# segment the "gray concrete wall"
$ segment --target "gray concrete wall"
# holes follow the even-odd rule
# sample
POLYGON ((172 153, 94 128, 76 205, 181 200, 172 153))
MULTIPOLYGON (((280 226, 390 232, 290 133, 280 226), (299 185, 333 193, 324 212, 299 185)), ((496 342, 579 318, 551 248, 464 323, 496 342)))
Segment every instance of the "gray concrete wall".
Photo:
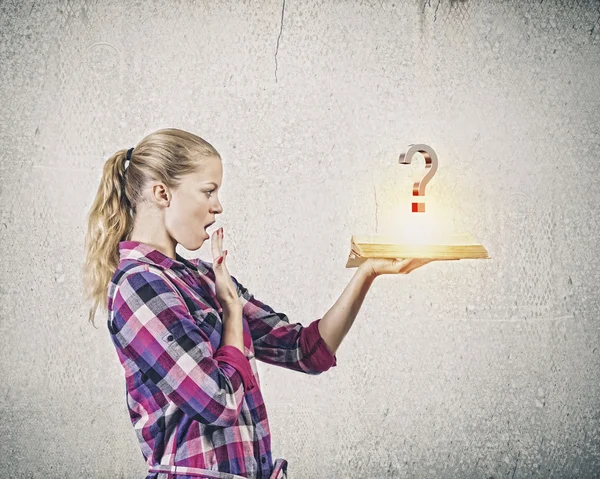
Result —
MULTIPOLYGON (((530 478, 597 477, 600 473, 600 261, 597 253, 600 230, 600 3, 596 1, 319 1, 207 2, 27 1, 0 2, 1 290, 0 469, 4 478, 143 478, 146 468, 127 414, 123 374, 102 317, 90 328, 78 274, 83 258, 84 223, 106 159, 116 150, 132 146, 151 131, 170 126, 192 130, 212 143, 224 157, 223 218, 230 271, 261 300, 304 325, 325 314, 356 270, 344 268, 352 234, 378 234, 405 225, 411 185, 424 173, 423 159, 399 166, 398 157, 408 143, 429 143, 439 155, 439 170, 427 187, 428 217, 449 232, 469 232, 488 249, 491 259, 429 264, 407 276, 378 277, 338 354, 339 366, 315 378, 260 363, 260 372, 271 424, 274 456, 289 459, 290 478, 530 478)), ((208 243, 198 252, 187 252, 211 261, 208 243)))

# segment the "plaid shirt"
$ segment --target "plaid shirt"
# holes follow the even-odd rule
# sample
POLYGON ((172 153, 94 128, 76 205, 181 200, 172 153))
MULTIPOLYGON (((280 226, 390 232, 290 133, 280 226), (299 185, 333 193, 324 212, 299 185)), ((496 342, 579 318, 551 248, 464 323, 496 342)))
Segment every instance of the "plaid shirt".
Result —
POLYGON ((213 265, 198 259, 187 260, 178 254, 174 260, 146 244, 135 241, 121 241, 119 245, 120 262, 108 287, 108 328, 125 375, 127 407, 144 457, 149 467, 146 479, 177 478, 230 478, 277 479, 286 477, 287 460, 272 458, 269 425, 256 365, 256 360, 308 374, 317 375, 336 365, 336 357, 329 351, 318 331, 319 318, 306 327, 299 323, 291 324, 285 314, 276 312, 258 300, 232 276, 243 308, 243 326, 244 354, 234 346, 220 344, 223 328, 221 308, 216 298, 213 265))

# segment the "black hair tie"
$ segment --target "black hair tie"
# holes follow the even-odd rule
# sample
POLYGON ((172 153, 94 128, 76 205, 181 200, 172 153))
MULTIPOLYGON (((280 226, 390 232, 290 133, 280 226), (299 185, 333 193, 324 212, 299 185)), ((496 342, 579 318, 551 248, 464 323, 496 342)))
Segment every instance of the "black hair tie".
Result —
POLYGON ((128 161, 129 162, 131 158, 131 154, 134 148, 132 147, 127 151, 126 158, 126 163, 124 169, 123 173, 123 177, 121 180, 121 196, 128 205, 129 202, 126 196, 125 189, 125 176, 126 170, 129 165, 128 161))

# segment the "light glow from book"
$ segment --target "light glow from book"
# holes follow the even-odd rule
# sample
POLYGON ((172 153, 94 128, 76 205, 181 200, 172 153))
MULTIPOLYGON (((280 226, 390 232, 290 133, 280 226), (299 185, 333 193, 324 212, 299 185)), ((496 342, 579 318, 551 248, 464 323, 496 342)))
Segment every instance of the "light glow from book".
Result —
MULTIPOLYGON (((389 216, 386 215, 386 221, 382 223, 380 228, 378 228, 377 235, 392 236, 398 239, 398 241, 407 244, 435 244, 441 235, 453 229, 446 224, 451 216, 449 212, 441 211, 431 202, 427 202, 427 211, 424 213, 415 213, 408 211, 407 203, 403 203, 388 209, 389 216)), ((408 197, 411 202, 413 197, 408 197)), ((419 201, 423 200, 420 196, 419 201)))

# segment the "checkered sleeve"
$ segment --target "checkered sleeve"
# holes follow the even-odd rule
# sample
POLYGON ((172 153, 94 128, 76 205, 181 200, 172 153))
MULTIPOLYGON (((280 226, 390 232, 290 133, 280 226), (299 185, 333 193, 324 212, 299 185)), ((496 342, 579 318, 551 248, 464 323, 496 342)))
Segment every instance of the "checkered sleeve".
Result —
POLYGON ((121 281, 115 296, 113 308, 112 330, 122 354, 150 380, 174 403, 193 419, 209 425, 224 426, 235 424, 241 410, 244 394, 257 386, 248 360, 240 350, 230 345, 221 346, 214 353, 208 338, 195 322, 183 298, 170 281, 160 273, 146 270, 129 274, 121 281))
POLYGON ((317 375, 337 365, 337 358, 328 348, 320 334, 318 328, 319 319, 315 320, 306 327, 299 323, 290 324, 288 317, 283 313, 277 313, 269 306, 260 301, 232 276, 233 280, 237 287, 239 296, 243 306, 243 314, 248 323, 254 346, 256 359, 271 364, 313 375, 317 375))

